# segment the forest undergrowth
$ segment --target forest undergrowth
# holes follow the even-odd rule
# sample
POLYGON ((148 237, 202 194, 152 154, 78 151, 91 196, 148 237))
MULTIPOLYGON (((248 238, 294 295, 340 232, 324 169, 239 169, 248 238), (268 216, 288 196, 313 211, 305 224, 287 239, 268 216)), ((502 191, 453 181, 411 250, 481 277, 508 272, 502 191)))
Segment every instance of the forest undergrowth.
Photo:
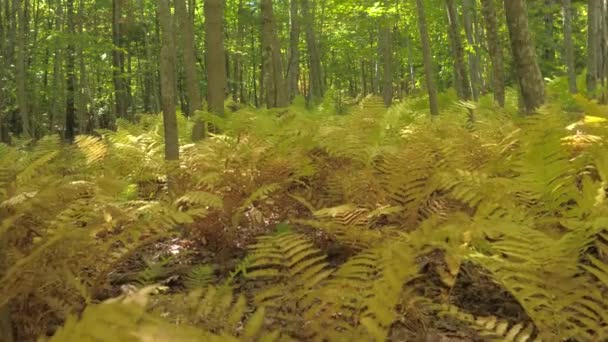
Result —
POLYGON ((120 122, 117 131, 100 131, 94 136, 79 136, 74 145, 64 145, 57 136, 0 146, 0 304, 0 329, 12 326, 19 341, 40 340, 63 341, 370 341, 536 341, 600 341, 608 339, 608 152, 608 109, 581 97, 568 95, 561 79, 549 84, 550 100, 535 116, 518 116, 516 93, 509 92, 505 109, 495 107, 489 95, 476 103, 454 102, 454 95, 442 95, 442 115, 430 120, 424 98, 409 99, 386 110, 381 99, 369 97, 356 104, 341 106, 339 115, 331 96, 318 108, 307 110, 302 104, 279 110, 239 109, 223 118, 200 112, 216 133, 196 145, 189 142, 191 122, 180 115, 181 161, 172 165, 164 162, 162 124, 159 116, 142 115, 137 123, 120 122))

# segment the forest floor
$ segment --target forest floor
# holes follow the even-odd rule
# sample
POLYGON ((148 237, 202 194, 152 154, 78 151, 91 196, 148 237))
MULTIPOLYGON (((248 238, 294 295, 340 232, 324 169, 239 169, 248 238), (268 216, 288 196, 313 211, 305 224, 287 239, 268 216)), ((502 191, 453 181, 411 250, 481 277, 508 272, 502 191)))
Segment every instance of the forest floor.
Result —
POLYGON ((150 339, 177 341, 389 340, 394 341, 532 341, 537 339, 591 341, 608 336, 608 283, 608 206, 606 202, 608 118, 606 107, 553 89, 553 102, 533 117, 518 116, 516 95, 509 93, 507 108, 496 108, 489 97, 476 104, 471 122, 471 106, 444 95, 442 116, 434 121, 428 118, 425 99, 413 99, 386 110, 379 98, 367 98, 345 115, 337 115, 331 105, 314 111, 295 106, 278 112, 244 108, 226 118, 205 117, 223 132, 195 145, 188 143, 191 121, 179 118, 182 145, 180 165, 164 164, 162 122, 159 116, 142 116, 139 123, 122 123, 117 132, 105 132, 99 137, 79 137, 71 147, 50 136, 34 144, 22 142, 0 148, 0 231, 7 253, 2 256, 10 266, 0 281, 0 305, 10 303, 12 320, 19 342, 47 335, 54 341, 113 341, 132 338, 135 333, 150 339))

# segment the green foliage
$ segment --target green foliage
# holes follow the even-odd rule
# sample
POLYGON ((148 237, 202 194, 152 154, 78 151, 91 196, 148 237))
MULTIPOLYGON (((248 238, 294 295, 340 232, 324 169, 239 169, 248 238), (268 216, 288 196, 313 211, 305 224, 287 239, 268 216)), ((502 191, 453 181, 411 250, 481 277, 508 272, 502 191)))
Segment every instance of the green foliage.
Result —
MULTIPOLYGON (((497 110, 488 102, 451 105, 452 114, 430 121, 406 103, 384 111, 376 98, 367 98, 344 115, 295 107, 281 112, 244 109, 219 119, 224 130, 200 143, 183 146, 179 167, 163 164, 160 135, 128 123, 115 132, 104 132, 101 137, 79 137, 74 146, 63 146, 55 139, 2 148, 0 164, 0 234, 7 268, 0 275, 0 305, 10 305, 20 337, 33 338, 55 322, 67 322, 54 338, 102 338, 112 325, 127 339, 142 340, 155 335, 170 339, 279 340, 393 340, 402 324, 420 333, 435 323, 411 310, 416 304, 427 316, 452 315, 477 334, 496 338, 591 341, 607 339, 608 241, 608 208, 606 204, 608 165, 605 149, 608 127, 604 107, 573 97, 583 114, 565 113, 558 103, 543 108, 536 116, 514 119, 508 110, 497 110), (521 322, 505 317, 494 307, 480 315, 456 297, 471 264, 484 271, 495 288, 510 295, 510 303, 526 315, 521 322), (91 304, 115 294, 117 274, 133 268, 141 283, 180 279, 184 287, 151 297, 146 308, 113 304, 91 304), (186 265, 177 279, 166 271, 181 256, 145 258, 158 243, 178 236, 189 240, 191 250, 226 256, 248 249, 249 255, 231 267, 208 260, 186 265), (468 122, 468 110, 473 109, 476 121, 468 122)), ((156 128, 159 117, 148 117, 139 125, 156 128)), ((465 286, 480 286, 485 283, 476 277, 465 286)))

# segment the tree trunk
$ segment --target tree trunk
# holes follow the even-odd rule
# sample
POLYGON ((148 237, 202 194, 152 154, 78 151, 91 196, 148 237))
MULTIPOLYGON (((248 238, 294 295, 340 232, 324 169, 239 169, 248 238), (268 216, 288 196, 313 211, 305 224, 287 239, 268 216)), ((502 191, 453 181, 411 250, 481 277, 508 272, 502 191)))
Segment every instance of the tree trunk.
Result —
POLYGON ((492 84, 494 99, 497 104, 501 107, 504 107, 505 103, 504 67, 502 48, 500 41, 498 22, 496 12, 495 4, 494 0, 481 0, 482 6, 482 10, 486 27, 488 48, 492 67, 492 84))
POLYGON ((160 58, 161 74, 161 93, 163 112, 164 133, 165 139, 165 160, 179 160, 179 150, 178 131, 176 113, 176 97, 174 83, 175 85, 176 62, 173 27, 174 29, 174 24, 169 4, 169 0, 159 0, 159 16, 162 33, 162 41, 160 58))
POLYGON ((290 0, 290 17, 291 25, 290 36, 289 61, 287 75, 289 91, 289 98, 291 102, 299 93, 298 84, 300 70, 300 52, 299 48, 300 36, 300 16, 298 2, 300 0, 290 0))
POLYGON ((122 2, 125 0, 113 0, 113 21, 112 25, 113 49, 113 79, 115 94, 115 112, 117 117, 122 118, 127 118, 128 100, 128 93, 125 75, 124 56, 122 40, 122 2))
POLYGON ((18 0, 13 0, 13 10, 16 11, 18 19, 18 26, 16 44, 16 60, 15 58, 16 70, 17 102, 22 126, 22 134, 26 137, 31 137, 33 136, 31 128, 30 116, 28 102, 26 85, 27 75, 26 56, 28 56, 27 51, 27 38, 26 23, 25 8, 27 5, 28 1, 18 0))
MULTIPOLYGON (((79 133, 83 133, 90 134, 95 127, 93 115, 88 109, 88 95, 89 93, 88 88, 89 86, 86 71, 86 63, 84 53, 82 46, 79 46, 77 53, 79 64, 79 76, 77 92, 77 103, 76 107, 77 113, 77 119, 79 123, 79 133)), ((85 0, 79 0, 78 15, 77 13, 78 23, 78 31, 80 35, 84 35, 84 7, 85 0)))
POLYGON ((261 0, 262 26, 262 41, 264 61, 264 68, 266 95, 267 108, 279 108, 288 106, 288 96, 283 73, 282 61, 279 41, 276 28, 273 10, 273 4, 272 0, 261 0))
MULTIPOLYGON (((234 77, 235 79, 233 93, 233 100, 236 102, 240 102, 244 103, 248 101, 245 96, 244 84, 243 57, 243 53, 236 53, 234 60, 234 77)), ((244 49, 245 43, 245 24, 244 20, 245 10, 243 0, 239 0, 237 12, 237 45, 240 49, 244 49)))
MULTIPOLYGON (((61 47, 58 43, 54 48, 53 76, 52 89, 50 92, 52 101, 48 121, 49 130, 53 130, 60 119, 64 119, 65 100, 64 97, 64 87, 65 83, 63 80, 63 52, 61 47)), ((55 29, 58 33, 61 31, 63 23, 63 7, 60 0, 56 4, 55 29)))
POLYGON ((522 98, 525 108, 525 113, 532 113, 545 102, 544 83, 542 75, 539 67, 533 42, 529 32, 526 4, 523 0, 504 0, 505 11, 511 42, 511 48, 522 98))
POLYGON ((563 16, 564 38, 564 53, 565 63, 567 67, 568 81, 569 89, 570 93, 574 94, 578 92, 577 88, 575 60, 574 47, 572 35, 572 7, 571 0, 563 0, 563 16))
POLYGON ((598 78, 598 64, 599 56, 598 52, 599 48, 599 11, 601 8, 601 0, 588 0, 588 36, 587 51, 588 55, 587 64, 587 75, 586 79, 587 91, 590 97, 595 98, 596 94, 598 78))
MULTIPOLYGON (((383 86, 382 93, 385 106, 390 107, 392 103, 393 94, 392 65, 392 57, 391 34, 391 29, 388 18, 385 13, 382 18, 380 30, 380 37, 382 57, 383 75, 383 86)), ((384 3, 386 9, 388 6, 388 2, 385 0, 384 3)))
POLYGON ((325 87, 320 55, 316 35, 314 28, 314 14, 311 10, 309 0, 302 0, 302 12, 305 19, 305 26, 306 40, 308 52, 309 64, 309 93, 308 102, 312 105, 316 104, 323 98, 325 91, 325 87))
MULTIPOLYGON (((66 51, 67 56, 66 57, 66 113, 65 130, 64 139, 70 143, 73 143, 75 135, 75 115, 76 113, 75 104, 75 49, 72 39, 68 43, 66 51)), ((75 34, 74 7, 73 0, 67 0, 67 25, 68 33, 73 35, 75 34)))
POLYGON ((464 59, 464 50, 461 37, 459 25, 458 14, 454 0, 446 0, 446 5, 448 17, 448 23, 449 27, 448 34, 452 51, 454 56, 454 61, 455 83, 458 96, 460 100, 470 100, 471 96, 471 93, 467 70, 464 59))
POLYGON ((210 112, 220 115, 224 115, 224 102, 226 90, 226 63, 224 43, 223 16, 224 6, 222 0, 205 0, 205 19, 206 45, 207 49, 206 54, 207 84, 208 86, 207 93, 208 108, 210 112))
POLYGON ((186 82, 186 88, 188 100, 188 116, 193 116, 195 111, 202 109, 202 103, 200 91, 200 87, 196 64, 196 58, 193 22, 191 18, 194 14, 194 8, 190 8, 190 14, 186 6, 186 0, 175 0, 175 13, 181 34, 181 41, 183 52, 183 59, 186 82))
POLYGON ((434 78, 432 57, 426 19, 424 4, 424 0, 416 0, 418 19, 418 23, 422 48, 426 84, 429 98, 429 106, 431 115, 434 116, 439 114, 437 95, 437 91, 434 78))
POLYGON ((543 19, 545 32, 544 33, 548 37, 548 41, 544 42, 543 51, 543 59, 547 65, 553 66, 555 62, 555 52, 554 29, 554 0, 544 0, 544 15, 543 19))
POLYGON ((479 51, 478 42, 475 41, 473 23, 476 18, 475 0, 464 0, 463 5, 463 17, 465 32, 468 44, 473 49, 468 52, 469 71, 471 76, 471 84, 472 98, 476 101, 478 100, 481 83, 480 79, 481 77, 479 57, 480 56, 479 51))

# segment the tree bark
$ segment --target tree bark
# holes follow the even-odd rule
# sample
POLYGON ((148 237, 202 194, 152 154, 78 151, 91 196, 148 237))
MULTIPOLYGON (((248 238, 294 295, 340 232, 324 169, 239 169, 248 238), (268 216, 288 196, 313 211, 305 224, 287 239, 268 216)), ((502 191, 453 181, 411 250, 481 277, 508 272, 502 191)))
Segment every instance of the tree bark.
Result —
POLYGON ((563 16, 564 38, 564 53, 565 63, 567 67, 568 81, 569 89, 570 93, 574 94, 578 92, 577 85, 576 77, 575 60, 574 47, 572 35, 572 7, 571 0, 563 0, 563 16))
POLYGON ((596 94, 598 78, 598 67, 599 56, 598 52, 599 48, 599 11, 601 8, 601 0, 588 0, 588 32, 587 55, 588 53, 587 62, 587 71, 586 82, 588 95, 592 98, 594 98, 596 94))
POLYGON ((325 91, 324 76, 323 74, 321 61, 316 34, 314 28, 314 14, 311 10, 309 0, 302 0, 302 10, 305 26, 306 40, 308 52, 309 66, 309 93, 308 102, 312 105, 316 104, 323 98, 325 91))
POLYGON ((264 83, 266 90, 266 102, 268 108, 279 108, 288 106, 288 97, 283 71, 280 45, 277 33, 273 9, 273 4, 272 0, 261 0, 262 26, 262 41, 264 61, 264 83))
POLYGON ((206 53, 207 81, 208 87, 207 94, 208 108, 210 112, 220 115, 224 115, 224 104, 226 89, 226 62, 224 44, 223 15, 224 8, 223 1, 219 0, 205 0, 205 17, 206 45, 207 49, 206 53))
POLYGON ((161 72, 161 93, 163 112, 164 133, 165 139, 165 159, 170 161, 179 160, 179 150, 178 131, 176 113, 176 101, 175 86, 176 62, 174 38, 174 24, 169 4, 169 0, 159 0, 159 16, 162 35, 162 41, 160 58, 161 72))
POLYGON ((431 115, 435 116, 439 114, 437 95, 437 91, 434 78, 432 57, 426 19, 424 4, 424 0, 416 0, 418 17, 418 23, 422 48, 426 84, 429 98, 429 106, 431 115))
MULTIPOLYGON (((391 29, 387 15, 383 15, 380 30, 380 37, 382 57, 383 77, 383 86, 382 93, 385 106, 390 107, 392 103, 393 93, 392 53, 391 38, 391 29)), ((384 3, 386 9, 388 6, 388 2, 385 0, 384 3)))
MULTIPOLYGON (((70 143, 73 143, 75 136, 75 125, 76 127, 75 116, 76 112, 75 105, 75 48, 72 40, 71 39, 67 46, 66 53, 67 53, 66 60, 66 115, 64 139, 70 143)), ((68 33, 73 35, 75 34, 74 7, 73 0, 67 0, 67 19, 68 33)))
POLYGON ((513 56, 520 87, 521 94, 526 113, 532 113, 545 102, 544 81, 539 67, 533 42, 529 30, 526 5, 524 0, 504 0, 505 11, 511 43, 511 48, 513 56))
POLYGON ((500 41, 498 23, 496 12, 495 4, 494 0, 481 0, 484 19, 486 28, 489 53, 492 66, 492 84, 494 99, 497 104, 501 107, 504 107, 505 103, 504 67, 502 48, 500 41))
POLYGON ((291 23, 290 38, 290 49, 287 75, 289 91, 289 98, 291 102, 299 93, 298 84, 300 70, 300 52, 299 48, 300 36, 300 16, 298 2, 300 0, 290 0, 290 19, 291 23))
POLYGON ((480 56, 478 44, 475 39, 474 34, 473 22, 477 18, 475 6, 475 0, 463 0, 463 18, 466 37, 468 45, 472 47, 472 51, 469 51, 468 56, 469 70, 471 78, 471 86, 472 98, 476 101, 478 100, 481 83, 481 77, 479 57, 480 56))
POLYGON ((470 100, 471 96, 471 92, 467 70, 464 59, 464 50, 461 37, 459 23, 458 14, 454 0, 446 0, 446 4, 449 29, 448 34, 452 51, 454 56, 454 61, 455 83, 458 96, 460 100, 470 100))
POLYGON ((122 4, 124 0, 113 0, 113 19, 112 26, 113 50, 113 79, 115 94, 115 112, 117 117, 122 118, 127 118, 128 100, 128 92, 125 74, 124 55, 123 48, 124 50, 122 35, 122 4))
POLYGON ((26 63, 27 49, 27 40, 25 7, 27 6, 28 1, 18 0, 13 0, 13 10, 16 11, 18 19, 18 26, 16 44, 16 60, 15 58, 16 70, 17 102, 22 126, 22 134, 26 137, 32 137, 33 133, 31 129, 30 114, 29 110, 26 85, 27 76, 27 67, 26 63))
POLYGON ((195 111, 202 109, 202 104, 198 74, 196 64, 196 57, 194 37, 194 30, 192 18, 194 14, 194 9, 190 8, 190 14, 186 6, 186 0, 175 0, 175 14, 179 25, 181 36, 181 43, 183 51, 183 59, 186 82, 186 88, 188 101, 187 112, 188 116, 193 116, 195 111))

